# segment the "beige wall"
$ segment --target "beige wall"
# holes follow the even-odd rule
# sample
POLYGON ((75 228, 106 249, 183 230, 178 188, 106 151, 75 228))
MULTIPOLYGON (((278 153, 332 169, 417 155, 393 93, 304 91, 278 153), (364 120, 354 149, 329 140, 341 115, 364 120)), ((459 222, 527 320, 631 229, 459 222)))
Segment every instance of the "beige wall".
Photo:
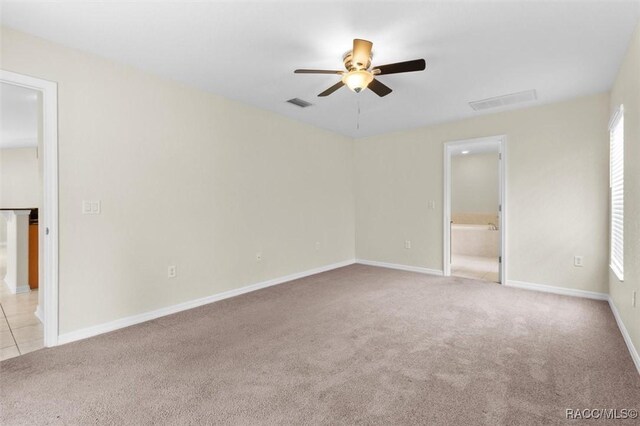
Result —
MULTIPOLYGON (((6 149, 0 149, 0 208, 13 208, 40 207, 40 202, 41 190, 38 157, 38 152, 36 148, 10 148, 6 149)), ((0 244, 6 244, 6 222, 3 216, 0 214, 0 244)))
POLYGON ((0 214, 0 246, 6 245, 7 239, 7 224, 6 220, 4 216, 0 214))
POLYGON ((60 332, 65 333, 277 277, 354 258, 354 206, 352 190, 353 146, 350 139, 207 93, 5 28, 2 32, 2 69, 58 82, 59 124, 60 250, 60 332), (81 200, 102 200, 102 214, 93 216, 81 214, 81 200), (167 265, 178 265, 178 278, 167 279, 167 265), (256 252, 262 252, 263 262, 256 262, 256 252))
POLYGON ((640 351, 640 165, 638 159, 640 159, 640 24, 634 34, 623 63, 611 92, 610 114, 622 104, 624 105, 624 154, 625 158, 624 199, 624 282, 620 282, 614 274, 610 271, 609 288, 610 294, 634 343, 636 350, 640 351), (632 295, 635 290, 638 299, 635 308, 631 305, 632 295))
POLYGON ((497 214, 499 201, 499 176, 498 153, 492 153, 459 155, 453 156, 451 160, 451 208, 452 214, 461 213, 490 213, 497 214))
POLYGON ((40 198, 40 182, 38 160, 38 150, 35 148, 20 148, 0 149, 0 208, 13 208, 38 207, 40 198))
POLYGON ((607 93, 556 104, 483 116, 477 118, 358 140, 355 144, 356 248, 357 258, 423 267, 442 271, 443 243, 443 142, 507 134, 507 279, 600 292, 607 292, 607 254, 608 140, 607 127, 609 100, 607 93), (584 268, 573 267, 573 255, 584 256, 584 268), (404 240, 412 240, 412 249, 404 249, 404 240), (436 201, 436 209, 428 209, 429 200, 436 201))

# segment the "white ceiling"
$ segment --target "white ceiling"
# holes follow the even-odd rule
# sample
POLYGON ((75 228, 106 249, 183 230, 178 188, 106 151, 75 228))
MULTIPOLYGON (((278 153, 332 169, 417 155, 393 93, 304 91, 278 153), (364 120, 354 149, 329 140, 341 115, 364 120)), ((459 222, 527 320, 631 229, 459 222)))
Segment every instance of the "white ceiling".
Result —
POLYGON ((0 149, 12 148, 37 147, 38 137, 39 100, 37 91, 19 86, 4 83, 0 83, 0 149))
POLYGON ((469 117, 496 111, 474 112, 467 102, 536 88, 538 95, 537 105, 609 90, 640 16, 640 0, 618 1, 467 1, 413 2, 300 1, 295 2, 134 2, 2 2, 2 21, 4 25, 139 67, 145 70, 346 135, 360 137, 469 117), (427 71, 379 77, 395 91, 383 99, 368 91, 357 95, 344 88, 324 99, 315 96, 338 80, 336 75, 293 75, 294 68, 340 69, 342 55, 350 49, 354 37, 374 41, 374 65, 420 58, 427 59, 427 71), (295 96, 315 103, 304 110, 284 102, 295 96), (360 128, 356 130, 358 101, 360 105, 360 128))

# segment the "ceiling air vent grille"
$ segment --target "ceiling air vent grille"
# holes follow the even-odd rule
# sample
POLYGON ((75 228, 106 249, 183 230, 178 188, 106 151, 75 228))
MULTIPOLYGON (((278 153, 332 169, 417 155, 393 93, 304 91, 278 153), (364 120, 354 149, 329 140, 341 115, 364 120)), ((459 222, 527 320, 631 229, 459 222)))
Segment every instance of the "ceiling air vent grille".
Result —
POLYGON ((521 92, 485 99, 471 102, 468 104, 476 111, 502 107, 519 103, 535 101, 537 99, 537 95, 535 89, 521 92))
POLYGON ((302 108, 304 108, 308 107, 312 105, 312 103, 308 102, 298 98, 294 98, 287 100, 287 102, 302 108))

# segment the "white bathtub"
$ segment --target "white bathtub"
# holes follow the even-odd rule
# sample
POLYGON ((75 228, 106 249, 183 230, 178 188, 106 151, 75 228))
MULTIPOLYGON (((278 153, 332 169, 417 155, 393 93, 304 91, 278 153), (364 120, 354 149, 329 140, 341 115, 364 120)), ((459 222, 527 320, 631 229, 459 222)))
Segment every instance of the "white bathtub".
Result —
POLYGON ((490 225, 468 224, 451 224, 451 250, 453 254, 488 257, 497 257, 499 252, 499 232, 490 225))

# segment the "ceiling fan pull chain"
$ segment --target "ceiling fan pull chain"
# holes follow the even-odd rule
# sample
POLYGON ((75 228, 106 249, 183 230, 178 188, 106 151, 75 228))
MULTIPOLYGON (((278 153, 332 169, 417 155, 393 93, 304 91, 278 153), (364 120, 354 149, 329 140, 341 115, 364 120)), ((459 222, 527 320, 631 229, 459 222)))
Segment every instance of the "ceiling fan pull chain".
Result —
POLYGON ((356 129, 359 130, 360 126, 360 103, 358 98, 357 103, 357 124, 356 129))

